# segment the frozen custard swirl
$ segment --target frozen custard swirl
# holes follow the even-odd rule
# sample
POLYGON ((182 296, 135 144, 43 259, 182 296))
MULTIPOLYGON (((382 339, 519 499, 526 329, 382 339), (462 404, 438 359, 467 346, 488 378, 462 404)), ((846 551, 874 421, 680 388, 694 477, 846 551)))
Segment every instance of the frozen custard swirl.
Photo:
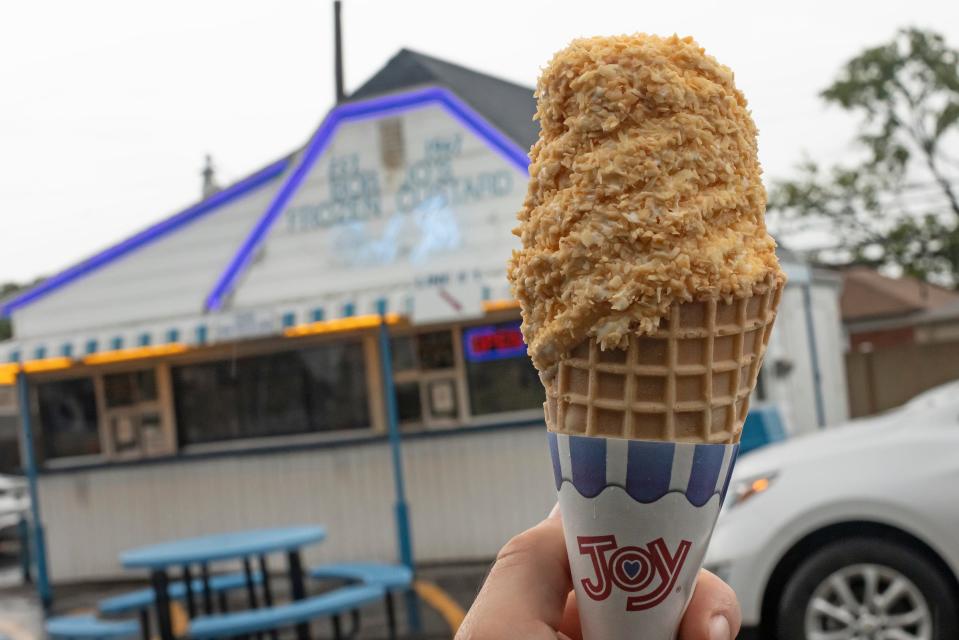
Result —
POLYGON ((764 224, 766 197, 757 156, 756 129, 742 94, 735 88, 732 71, 707 55, 691 38, 640 35, 578 39, 553 57, 539 79, 536 93, 541 134, 531 151, 530 179, 525 203, 518 216, 522 249, 513 253, 508 274, 523 313, 523 332, 536 367, 548 372, 561 356, 587 338, 595 338, 604 349, 624 347, 631 332, 652 332, 674 302, 747 295, 770 275, 782 279, 773 241, 764 224))

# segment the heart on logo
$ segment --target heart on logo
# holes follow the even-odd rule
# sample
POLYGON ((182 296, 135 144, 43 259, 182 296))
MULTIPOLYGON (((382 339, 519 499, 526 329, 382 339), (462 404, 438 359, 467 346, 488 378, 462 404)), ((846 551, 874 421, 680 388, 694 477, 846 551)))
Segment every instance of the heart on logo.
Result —
POLYGON ((625 561, 622 565, 624 571, 630 579, 635 578, 641 569, 641 565, 639 561, 625 561))

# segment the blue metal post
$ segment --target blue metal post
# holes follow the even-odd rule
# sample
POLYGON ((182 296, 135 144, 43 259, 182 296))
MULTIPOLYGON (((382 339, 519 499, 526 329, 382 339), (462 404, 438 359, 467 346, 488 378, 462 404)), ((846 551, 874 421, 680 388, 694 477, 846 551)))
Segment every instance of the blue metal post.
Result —
POLYGON ((32 583, 32 563, 30 549, 30 534, 28 521, 24 513, 22 514, 18 523, 18 538, 20 546, 20 557, 22 577, 25 583, 32 583))
POLYGON ((28 483, 33 531, 33 555, 36 566, 35 576, 37 592, 45 610, 49 607, 52 602, 52 594, 47 571, 47 560, 45 544, 45 536, 40 513, 40 508, 37 485, 37 469, 31 420, 29 388, 26 373, 20 372, 17 379, 22 432, 22 459, 28 483))
POLYGON ((821 374, 812 306, 811 287, 811 273, 809 279, 802 283, 801 287, 807 335, 810 353, 810 361, 812 373, 814 397, 817 423, 820 428, 824 428, 826 423, 821 374))
MULTIPOLYGON (((392 372, 392 357, 388 326, 384 318, 380 323, 379 344, 383 391, 385 398, 386 415, 394 478, 395 498, 394 512, 398 538, 398 546, 401 562, 412 570, 415 570, 409 516, 401 451, 401 439, 398 421, 398 414, 392 372)), ((406 596, 407 614, 411 630, 418 633, 421 627, 418 603, 415 594, 409 590, 406 596)))

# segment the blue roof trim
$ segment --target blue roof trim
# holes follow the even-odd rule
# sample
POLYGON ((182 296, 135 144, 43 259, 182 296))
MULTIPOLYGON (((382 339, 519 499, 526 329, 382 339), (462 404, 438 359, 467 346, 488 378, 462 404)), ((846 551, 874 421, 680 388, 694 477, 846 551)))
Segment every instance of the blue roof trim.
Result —
POLYGON ((284 158, 249 176, 191 207, 146 229, 99 253, 47 279, 20 295, 10 300, 0 308, 0 315, 7 317, 14 311, 27 305, 131 252, 164 236, 265 184, 283 173, 290 163, 290 158, 284 158))
POLYGON ((240 275, 247 267, 255 251, 315 163, 325 150, 337 128, 341 123, 400 113, 436 103, 444 107, 447 112, 524 174, 528 173, 529 158, 524 150, 449 90, 436 86, 432 86, 399 94, 391 94, 367 100, 342 104, 331 111, 308 144, 300 162, 283 185, 262 217, 256 224, 207 297, 206 306, 207 311, 218 311, 240 275))

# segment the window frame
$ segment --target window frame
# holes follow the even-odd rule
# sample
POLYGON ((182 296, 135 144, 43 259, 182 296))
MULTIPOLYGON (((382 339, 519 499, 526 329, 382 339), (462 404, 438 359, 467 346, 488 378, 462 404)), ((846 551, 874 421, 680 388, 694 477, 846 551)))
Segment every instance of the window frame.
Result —
MULTIPOLYGON (((457 347, 460 353, 460 357, 463 373, 461 382, 464 388, 463 393, 469 396, 469 385, 462 339, 464 330, 474 327, 500 324, 517 321, 521 319, 518 309, 487 313, 484 317, 461 323, 457 327, 457 347)), ((525 409, 490 413, 478 415, 468 414, 464 426, 486 426, 498 424, 506 424, 510 422, 527 422, 538 419, 545 420, 542 405, 525 409)))
MULTIPOLYGON (((308 336, 296 338, 271 338, 234 343, 227 343, 171 357, 166 362, 168 371, 174 367, 205 364, 222 361, 231 358, 248 358, 292 351, 305 350, 339 342, 352 342, 360 344, 364 363, 367 406, 369 424, 357 428, 286 434, 253 436, 190 444, 177 444, 176 454, 204 453, 262 448, 266 446, 281 446, 366 437, 386 432, 382 400, 379 366, 377 355, 375 334, 368 332, 343 333, 327 336, 308 336)), ((170 411, 175 414, 175 400, 172 396, 172 374, 169 379, 170 391, 170 411)))
MULTIPOLYGON (((94 454, 49 458, 46 448, 45 438, 41 437, 42 444, 39 448, 41 453, 40 458, 42 467, 55 468, 65 468, 81 465, 97 464, 110 461, 105 442, 100 405, 96 388, 96 380, 94 380, 94 396, 97 412, 97 430, 99 439, 100 453, 94 454)), ((40 375, 30 378, 28 400, 31 419, 35 419, 33 427, 34 433, 43 432, 44 427, 41 417, 38 386, 44 384, 90 377, 89 375, 79 372, 70 371, 69 373, 40 375)))
MULTIPOLYGON (((402 432, 410 432, 461 428, 470 424, 470 402, 466 377, 465 362, 462 347, 462 332, 460 324, 409 326, 390 332, 390 339, 410 337, 414 339, 415 368, 398 371, 392 370, 393 384, 418 383, 422 418, 418 421, 408 421, 399 425, 402 432), (418 335, 436 333, 442 331, 450 332, 452 342, 453 366, 441 369, 423 369, 420 364, 418 355, 419 351, 418 335), (432 415, 428 388, 430 382, 452 380, 456 402, 456 417, 436 417, 432 415)), ((389 367, 394 366, 391 360, 389 367)))

